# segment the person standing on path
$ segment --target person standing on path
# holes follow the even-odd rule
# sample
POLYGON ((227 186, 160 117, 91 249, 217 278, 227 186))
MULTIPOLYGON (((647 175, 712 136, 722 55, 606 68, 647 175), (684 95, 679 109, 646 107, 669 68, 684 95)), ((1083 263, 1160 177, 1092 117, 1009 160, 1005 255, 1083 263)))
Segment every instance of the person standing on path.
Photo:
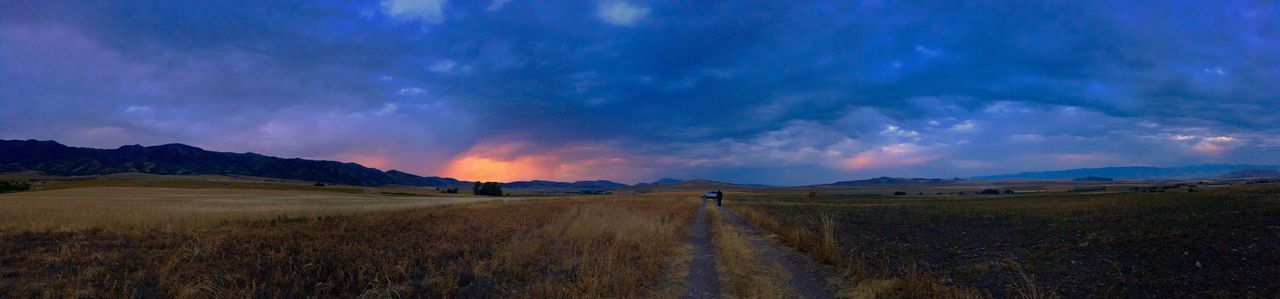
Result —
POLYGON ((724 197, 724 195, 722 191, 718 190, 716 191, 715 192, 715 199, 717 207, 723 206, 722 205, 722 201, 724 197))

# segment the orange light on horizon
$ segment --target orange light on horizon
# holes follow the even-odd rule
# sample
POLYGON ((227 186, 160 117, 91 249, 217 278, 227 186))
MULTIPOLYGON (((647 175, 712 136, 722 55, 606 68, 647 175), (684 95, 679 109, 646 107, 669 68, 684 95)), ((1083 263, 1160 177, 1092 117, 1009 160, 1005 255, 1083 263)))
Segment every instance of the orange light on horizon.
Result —
POLYGON ((516 143, 497 144, 488 143, 476 146, 451 160, 438 171, 441 175, 462 180, 475 181, 493 181, 504 182, 534 180, 570 181, 603 179, 616 180, 637 180, 652 173, 652 168, 644 162, 652 160, 645 157, 632 157, 620 155, 620 151, 612 147, 596 145, 572 145, 554 148, 529 148, 526 144, 516 143))
POLYGON ((443 168, 442 175, 462 180, 477 181, 494 181, 505 182, 538 179, 547 179, 539 160, 546 160, 535 157, 520 157, 506 161, 469 154, 453 160, 443 168))

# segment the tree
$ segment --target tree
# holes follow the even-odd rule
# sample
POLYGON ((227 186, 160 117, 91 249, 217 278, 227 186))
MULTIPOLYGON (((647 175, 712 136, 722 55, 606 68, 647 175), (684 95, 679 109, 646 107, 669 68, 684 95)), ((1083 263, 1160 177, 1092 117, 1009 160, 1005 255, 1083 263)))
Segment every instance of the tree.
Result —
POLYGON ((902 191, 897 191, 892 194, 895 196, 903 196, 907 195, 907 193, 902 191))
POLYGON ((0 181, 0 193, 12 191, 26 191, 30 189, 31 185, 26 183, 10 182, 0 181))
POLYGON ((498 196, 502 196, 503 192, 499 183, 495 182, 476 182, 473 186, 473 194, 478 195, 498 196))
POLYGON ((978 194, 985 195, 997 195, 1002 193, 998 190, 992 189, 985 189, 978 192, 978 194))

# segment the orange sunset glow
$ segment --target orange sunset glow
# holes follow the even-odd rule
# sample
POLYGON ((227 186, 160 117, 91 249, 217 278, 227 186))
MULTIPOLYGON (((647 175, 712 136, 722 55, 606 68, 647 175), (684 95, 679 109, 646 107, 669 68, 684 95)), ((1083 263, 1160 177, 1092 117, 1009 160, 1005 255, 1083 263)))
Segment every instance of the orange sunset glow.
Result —
POLYGON ((471 155, 467 155, 454 160, 443 169, 442 174, 446 176, 467 180, 486 181, 498 181, 505 182, 536 179, 547 175, 545 168, 547 157, 522 157, 510 160, 500 160, 493 158, 471 155))
POLYGON ((463 180, 507 182, 529 180, 556 180, 565 181, 592 180, 604 178, 619 180, 635 180, 652 173, 651 169, 642 164, 645 158, 620 156, 617 150, 611 147, 595 145, 573 145, 557 148, 531 150, 530 145, 519 143, 498 144, 487 143, 476 146, 451 160, 438 172, 442 175, 463 180))

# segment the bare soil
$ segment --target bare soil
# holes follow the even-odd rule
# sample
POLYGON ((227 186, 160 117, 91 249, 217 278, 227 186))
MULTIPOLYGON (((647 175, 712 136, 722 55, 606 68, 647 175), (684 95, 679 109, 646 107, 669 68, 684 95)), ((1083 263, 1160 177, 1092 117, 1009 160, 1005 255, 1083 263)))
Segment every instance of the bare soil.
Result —
POLYGON ((1092 297, 1131 297, 1154 298, 1187 297, 1270 297, 1280 294, 1280 195, 1280 187, 1177 194, 1113 194, 1058 196, 1021 196, 985 199, 897 199, 886 201, 853 200, 807 204, 758 201, 751 205, 787 222, 814 228, 817 215, 832 213, 838 218, 840 246, 866 255, 873 266, 895 267, 905 264, 915 264, 951 285, 975 288, 993 297, 1017 297, 1016 290, 1031 284, 1041 292, 1069 298, 1092 297))
POLYGON ((686 291, 682 298, 719 298, 718 279, 715 264, 715 251, 712 241, 712 236, 707 219, 704 203, 695 207, 693 223, 690 232, 689 242, 693 247, 692 258, 689 264, 689 271, 685 279, 686 291))

